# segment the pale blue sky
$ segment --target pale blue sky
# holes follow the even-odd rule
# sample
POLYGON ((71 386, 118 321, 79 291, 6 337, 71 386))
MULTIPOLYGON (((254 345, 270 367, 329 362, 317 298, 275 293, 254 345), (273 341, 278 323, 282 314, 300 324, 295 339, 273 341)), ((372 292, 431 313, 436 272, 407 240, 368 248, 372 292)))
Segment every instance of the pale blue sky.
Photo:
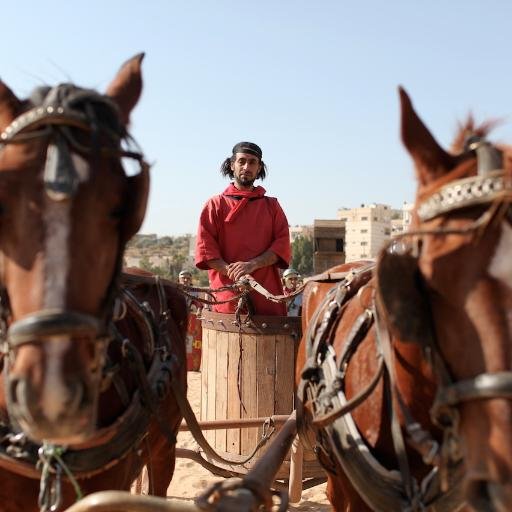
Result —
POLYGON ((218 172, 219 165, 237 141, 250 140, 261 145, 270 174, 262 184, 270 195, 279 197, 291 224, 311 224, 314 218, 334 218, 339 207, 378 201, 396 206, 413 199, 415 183, 411 163, 399 140, 397 85, 402 84, 409 91, 418 112, 442 144, 450 144, 457 122, 471 109, 479 120, 491 117, 505 118, 505 124, 494 132, 495 140, 512 142, 512 74, 510 68, 512 4, 509 0, 348 1, 261 0, 254 2, 228 0, 64 1, 19 1, 2 3, 0 77, 20 96, 26 96, 37 85, 67 81, 104 90, 123 61, 141 51, 147 52, 143 67, 145 86, 143 96, 133 115, 132 131, 150 161, 154 161, 150 206, 141 232, 176 235, 195 232, 200 209, 208 197, 223 190, 227 183, 218 172))

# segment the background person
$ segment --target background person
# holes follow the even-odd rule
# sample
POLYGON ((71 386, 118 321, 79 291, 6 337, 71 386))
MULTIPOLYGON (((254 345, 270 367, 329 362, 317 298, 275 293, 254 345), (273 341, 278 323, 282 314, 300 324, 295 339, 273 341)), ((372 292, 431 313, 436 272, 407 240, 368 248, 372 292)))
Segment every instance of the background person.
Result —
MULTIPOLYGON (((300 275, 295 269, 291 268, 285 270, 283 274, 284 294, 289 295, 293 294, 299 286, 300 275)), ((291 299, 287 304, 287 312, 288 316, 300 316, 302 307, 302 292, 291 299)))
MULTIPOLYGON (((193 307, 195 313, 200 306, 200 304, 197 300, 196 302, 193 297, 198 297, 199 293, 196 291, 192 291, 186 290, 187 295, 185 295, 187 303, 187 307, 190 311, 193 307)), ((187 270, 181 270, 178 276, 178 282, 185 287, 189 287, 193 286, 192 275, 191 271, 187 270)))

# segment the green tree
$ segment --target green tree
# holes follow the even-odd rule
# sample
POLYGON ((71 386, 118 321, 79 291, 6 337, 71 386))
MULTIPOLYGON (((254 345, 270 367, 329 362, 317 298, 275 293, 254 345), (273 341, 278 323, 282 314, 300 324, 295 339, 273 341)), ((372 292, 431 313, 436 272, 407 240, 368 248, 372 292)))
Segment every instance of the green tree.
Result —
POLYGON ((313 274, 313 243, 311 238, 299 235, 292 243, 292 256, 291 267, 295 269, 303 276, 307 276, 313 274))
POLYGON ((142 269, 150 272, 154 272, 155 267, 151 262, 148 256, 146 255, 145 255, 140 258, 138 266, 142 269))
POLYGON ((172 280, 178 280, 178 275, 181 270, 185 267, 185 263, 187 259, 186 255, 183 251, 179 253, 172 253, 170 258, 169 267, 168 271, 172 280))

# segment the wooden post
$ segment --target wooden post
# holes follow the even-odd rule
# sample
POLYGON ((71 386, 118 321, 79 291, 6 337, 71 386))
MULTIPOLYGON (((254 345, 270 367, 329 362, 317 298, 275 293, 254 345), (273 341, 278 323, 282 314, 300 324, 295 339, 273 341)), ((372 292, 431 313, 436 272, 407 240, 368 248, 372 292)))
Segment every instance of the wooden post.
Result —
POLYGON ((303 447, 298 435, 296 436, 292 444, 291 451, 290 478, 289 476, 289 499, 290 503, 296 503, 300 502, 302 494, 303 466, 303 447))

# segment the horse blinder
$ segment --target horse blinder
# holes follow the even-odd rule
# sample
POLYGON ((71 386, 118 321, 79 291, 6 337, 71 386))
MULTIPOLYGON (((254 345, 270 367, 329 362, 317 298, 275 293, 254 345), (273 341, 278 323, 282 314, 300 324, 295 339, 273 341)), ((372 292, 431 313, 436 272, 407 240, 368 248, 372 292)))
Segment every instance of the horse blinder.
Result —
POLYGON ((418 268, 418 259, 409 248, 400 248, 392 245, 381 251, 376 270, 378 299, 383 308, 392 330, 398 335, 401 341, 425 344, 432 336, 432 325, 430 315, 430 306, 426 298, 425 286, 418 268))

